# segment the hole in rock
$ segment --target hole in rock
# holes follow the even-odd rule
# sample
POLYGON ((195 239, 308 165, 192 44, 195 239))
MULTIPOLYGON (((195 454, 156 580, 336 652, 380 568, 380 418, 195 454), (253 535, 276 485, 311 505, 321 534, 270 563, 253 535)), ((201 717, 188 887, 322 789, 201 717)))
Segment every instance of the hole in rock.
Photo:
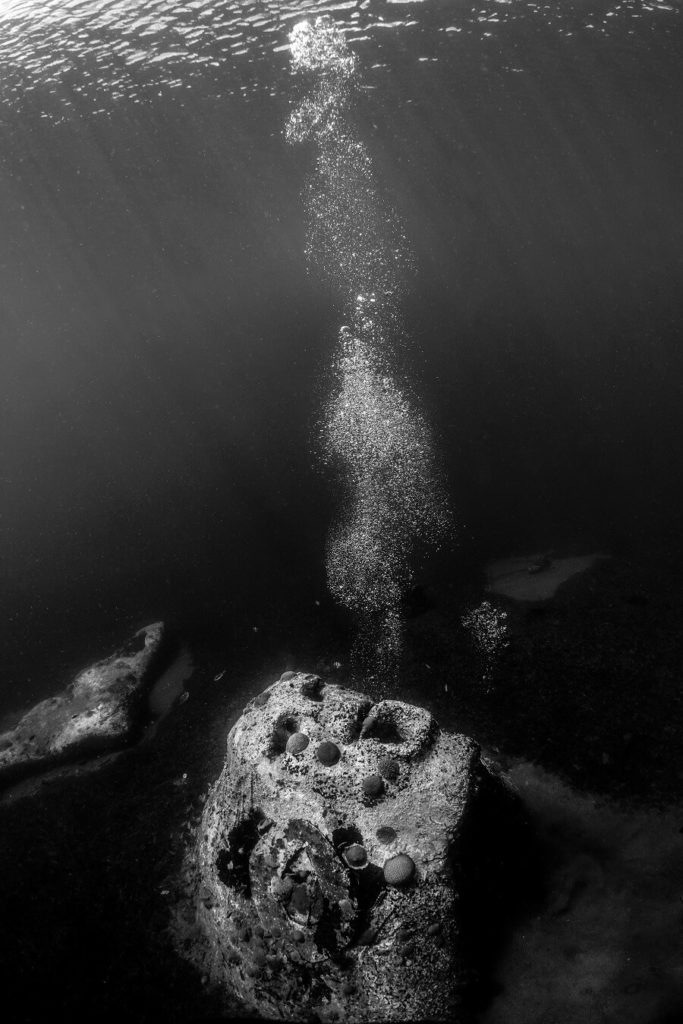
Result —
POLYGON ((281 714, 277 719, 274 725, 268 752, 268 757, 278 756, 285 752, 288 739, 293 734, 299 731, 299 724, 297 718, 290 714, 281 714))
POLYGON ((364 739, 374 738, 386 744, 396 744, 404 742, 406 738, 401 732, 397 724, 393 718, 387 716, 377 719, 371 723, 364 733, 364 739))
POLYGON ((339 855, 341 848, 349 844, 357 843, 363 845, 363 838, 361 833, 355 826, 348 826, 335 829, 332 834, 333 843, 336 851, 339 855))

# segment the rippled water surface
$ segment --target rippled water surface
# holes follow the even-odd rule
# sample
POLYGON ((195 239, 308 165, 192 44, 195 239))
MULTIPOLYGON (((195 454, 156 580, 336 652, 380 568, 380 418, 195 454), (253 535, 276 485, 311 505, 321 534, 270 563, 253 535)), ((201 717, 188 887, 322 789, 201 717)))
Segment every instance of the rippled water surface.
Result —
POLYGON ((637 34, 645 21, 653 31, 660 30, 681 13, 678 1, 669 3, 617 2, 534 3, 523 0, 493 0, 475 5, 447 0, 365 0, 336 3, 278 0, 226 4, 207 2, 176 3, 127 0, 68 2, 6 0, 0 12, 0 56, 4 70, 3 92, 18 103, 30 92, 60 94, 61 102, 68 107, 80 96, 104 112, 119 98, 143 99, 157 90, 189 87, 196 78, 211 79, 220 92, 271 90, 281 87, 278 76, 287 69, 288 33, 296 20, 326 13, 345 29, 350 45, 378 69, 386 57, 387 36, 413 51, 413 60, 426 63, 449 59, 463 46, 463 38, 481 42, 483 59, 498 59, 497 46, 520 43, 503 58, 508 71, 524 72, 527 62, 517 31, 551 30, 561 39, 592 33, 606 37, 637 34))

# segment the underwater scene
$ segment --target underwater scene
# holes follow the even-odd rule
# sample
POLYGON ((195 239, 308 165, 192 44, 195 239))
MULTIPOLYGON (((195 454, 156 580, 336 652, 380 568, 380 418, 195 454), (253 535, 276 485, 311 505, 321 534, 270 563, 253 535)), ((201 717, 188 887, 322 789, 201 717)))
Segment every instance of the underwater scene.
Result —
POLYGON ((400 1022, 429 1020, 466 1024, 672 1024, 683 1021, 683 31, 681 3, 634 0, 244 0, 0 0, 0 554, 2 558, 0 716, 0 974, 8 1024, 46 1020, 400 1022))

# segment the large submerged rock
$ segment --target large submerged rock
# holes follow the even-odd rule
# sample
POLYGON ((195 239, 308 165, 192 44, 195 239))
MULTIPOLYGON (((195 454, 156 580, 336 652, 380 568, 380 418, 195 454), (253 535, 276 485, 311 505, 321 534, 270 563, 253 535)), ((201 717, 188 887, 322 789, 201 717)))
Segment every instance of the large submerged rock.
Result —
POLYGON ((57 765, 122 747, 134 739, 145 712, 147 691, 154 680, 153 671, 164 637, 163 623, 158 622, 141 629, 122 647, 109 657, 82 671, 62 693, 41 702, 24 715, 13 729, 0 735, 0 785, 57 765))
POLYGON ((480 781, 492 778, 482 766, 477 745, 466 737, 443 732, 427 711, 395 700, 379 701, 304 673, 288 673, 250 702, 229 734, 225 769, 209 793, 189 866, 193 906, 180 912, 179 947, 229 1000, 234 995, 251 1011, 270 1019, 367 1021, 451 1019, 461 1005, 467 972, 463 960, 463 924, 458 902, 471 817, 478 814, 480 781))

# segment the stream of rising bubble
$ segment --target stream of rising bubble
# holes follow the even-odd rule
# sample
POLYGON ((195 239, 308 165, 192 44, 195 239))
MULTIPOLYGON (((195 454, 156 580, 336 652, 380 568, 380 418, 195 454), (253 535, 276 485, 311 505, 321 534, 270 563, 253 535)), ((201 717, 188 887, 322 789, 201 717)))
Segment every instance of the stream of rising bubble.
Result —
POLYGON ((296 25, 290 36, 292 65, 306 81, 307 95, 291 113, 286 132, 289 142, 311 142, 315 151, 315 167, 306 185, 307 253, 311 265, 329 279, 343 296, 346 324, 340 328, 332 369, 331 385, 319 432, 321 454, 339 487, 341 502, 328 538, 326 564, 329 587, 335 599, 355 614, 358 629, 353 654, 355 665, 383 688, 397 672, 402 643, 402 602, 412 579, 416 548, 444 542, 452 528, 449 505, 430 430, 406 384, 400 381, 393 365, 396 342, 403 336, 399 300, 412 266, 412 256, 396 214, 379 193, 369 155, 352 124, 351 105, 357 80, 357 61, 333 21, 321 18, 296 25))

